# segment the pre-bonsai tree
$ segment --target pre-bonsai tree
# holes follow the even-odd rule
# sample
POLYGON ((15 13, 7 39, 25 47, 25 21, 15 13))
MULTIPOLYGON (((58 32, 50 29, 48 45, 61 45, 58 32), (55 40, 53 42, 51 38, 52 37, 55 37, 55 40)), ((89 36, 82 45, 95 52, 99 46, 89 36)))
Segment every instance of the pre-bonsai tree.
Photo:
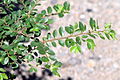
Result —
POLYGON ((0 19, 0 69, 0 80, 7 79, 11 80, 12 79, 11 75, 7 75, 6 72, 6 67, 15 70, 23 63, 24 63, 28 64, 31 68, 30 67, 30 72, 35 72, 37 71, 36 67, 39 66, 46 68, 52 71, 55 75, 60 76, 59 72, 58 74, 58 70, 62 65, 62 63, 55 58, 55 53, 52 49, 51 51, 51 46, 57 47, 56 43, 57 43, 61 46, 65 46, 69 48, 71 52, 80 53, 82 52, 81 45, 85 42, 89 50, 94 50, 95 45, 94 40, 95 38, 99 37, 104 40, 105 39, 116 39, 115 35, 116 35, 115 31, 111 29, 111 24, 107 24, 105 25, 103 30, 99 28, 98 22, 92 18, 91 17, 89 22, 90 26, 88 26, 80 22, 66 26, 67 27, 59 27, 59 29, 47 34, 46 36, 42 37, 41 36, 41 31, 44 30, 49 31, 50 29, 50 24, 53 24, 55 20, 49 17, 52 16, 57 15, 61 18, 62 17, 70 11, 70 5, 68 2, 64 2, 62 6, 62 4, 57 4, 52 7, 49 6, 46 10, 42 10, 41 13, 37 13, 37 9, 34 8, 37 6, 42 6, 42 4, 38 4, 39 0, 30 0, 32 1, 26 0, 1 0, 0 3, 0 14, 2 15, 0 19), (32 65, 33 64, 29 63, 33 61, 36 61, 36 64, 32 65), (63 34, 68 34, 67 36, 63 34))

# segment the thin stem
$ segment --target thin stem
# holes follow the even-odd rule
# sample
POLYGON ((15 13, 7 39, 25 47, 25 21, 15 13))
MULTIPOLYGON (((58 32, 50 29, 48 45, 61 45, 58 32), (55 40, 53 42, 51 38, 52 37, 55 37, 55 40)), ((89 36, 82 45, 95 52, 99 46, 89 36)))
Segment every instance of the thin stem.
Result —
POLYGON ((44 44, 48 42, 50 42, 58 40, 65 39, 78 36, 83 35, 87 35, 93 33, 104 32, 106 30, 101 30, 103 31, 92 31, 81 33, 76 34, 63 37, 60 37, 52 39, 45 41, 43 41, 44 44))
MULTIPOLYGON (((60 14, 58 13, 51 13, 53 14, 48 14, 42 17, 45 18, 43 17, 48 17, 60 14)), ((63 13, 70 13, 67 11, 65 12, 63 13)))

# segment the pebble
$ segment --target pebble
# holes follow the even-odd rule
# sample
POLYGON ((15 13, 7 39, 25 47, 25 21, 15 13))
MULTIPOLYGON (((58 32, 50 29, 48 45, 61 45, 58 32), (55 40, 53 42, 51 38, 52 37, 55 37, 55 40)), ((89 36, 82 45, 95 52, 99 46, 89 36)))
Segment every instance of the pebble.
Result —
POLYGON ((118 69, 119 67, 120 66, 116 63, 114 63, 113 66, 114 69, 118 69))
POLYGON ((95 67, 96 63, 94 60, 89 60, 87 64, 87 67, 91 68, 95 67))
POLYGON ((88 12, 93 12, 93 10, 88 8, 88 9, 85 10, 88 12))
POLYGON ((71 58, 67 61, 68 62, 64 64, 64 67, 74 66, 79 65, 83 62, 79 59, 75 58, 71 58))
POLYGON ((85 19, 86 16, 82 14, 80 16, 81 19, 85 19))
POLYGON ((89 57, 89 59, 96 60, 96 61, 100 61, 101 58, 98 56, 91 56, 93 57, 89 57))
POLYGON ((57 3, 59 1, 55 0, 51 0, 51 4, 53 4, 53 5, 57 3))

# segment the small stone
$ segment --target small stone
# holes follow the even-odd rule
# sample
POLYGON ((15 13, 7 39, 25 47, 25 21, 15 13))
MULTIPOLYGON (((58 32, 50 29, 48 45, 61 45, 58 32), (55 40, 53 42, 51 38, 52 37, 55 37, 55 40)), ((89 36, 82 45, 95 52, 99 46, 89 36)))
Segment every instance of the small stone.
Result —
POLYGON ((87 12, 93 12, 93 10, 91 9, 86 9, 87 12))
POLYGON ((87 72, 92 73, 94 70, 94 68, 91 68, 87 70, 89 71, 87 72))
POLYGON ((89 60, 87 64, 88 67, 91 68, 95 67, 95 63, 96 64, 94 60, 89 60))
POLYGON ((56 4, 57 2, 57 0, 51 0, 51 4, 56 4))
POLYGON ((114 69, 118 69, 119 67, 120 66, 116 63, 114 63, 113 66, 114 69))
POLYGON ((84 15, 80 15, 80 18, 83 19, 87 16, 84 15))
POLYGON ((71 59, 67 62, 71 65, 81 64, 81 60, 79 59, 73 58, 69 58, 71 59))
POLYGON ((100 61, 101 58, 98 56, 91 56, 93 57, 89 57, 89 59, 93 60, 100 61))

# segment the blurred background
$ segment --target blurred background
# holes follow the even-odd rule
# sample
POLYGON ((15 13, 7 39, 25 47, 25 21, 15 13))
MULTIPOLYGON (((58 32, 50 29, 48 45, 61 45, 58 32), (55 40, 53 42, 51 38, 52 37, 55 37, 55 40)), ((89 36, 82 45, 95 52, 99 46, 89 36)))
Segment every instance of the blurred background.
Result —
MULTIPOLYGON (((88 24, 90 17, 92 17, 97 20, 98 20, 100 27, 103 27, 105 23, 112 23, 112 25, 113 29, 117 32, 117 36, 118 40, 106 40, 96 39, 95 41, 96 43, 95 52, 87 50, 86 46, 83 46, 83 52, 82 54, 78 53, 79 54, 70 53, 68 48, 58 46, 57 48, 53 48, 55 51, 57 55, 57 58, 62 61, 63 65, 63 66, 60 70, 61 77, 57 77, 55 76, 49 77, 46 79, 38 78, 40 79, 28 79, 31 80, 120 80, 120 40, 119 42, 120 36, 120 13, 120 0, 44 0, 46 1, 41 1, 42 6, 36 7, 39 11, 39 13, 42 9, 46 9, 49 5, 62 4, 66 1, 70 2, 71 6, 71 10, 70 14, 66 14, 65 17, 61 18, 58 18, 58 16, 53 16, 52 18, 56 19, 56 21, 52 26, 51 24, 51 29, 57 29, 61 26, 66 26, 74 23, 80 21, 85 22, 83 23, 88 24)), ((38 70, 37 76, 40 76, 44 74, 45 73, 41 73, 41 70, 38 70)), ((17 79, 20 80, 22 79, 17 79)))

